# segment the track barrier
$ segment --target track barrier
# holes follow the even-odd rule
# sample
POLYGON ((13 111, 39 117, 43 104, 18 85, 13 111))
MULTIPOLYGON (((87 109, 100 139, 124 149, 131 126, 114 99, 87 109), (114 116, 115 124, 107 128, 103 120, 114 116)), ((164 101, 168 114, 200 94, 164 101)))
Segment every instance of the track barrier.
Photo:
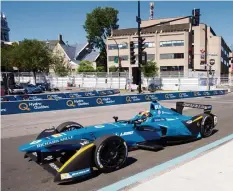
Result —
MULTIPOLYGON (((97 96, 91 97, 90 98, 91 94, 88 96, 87 92, 84 92, 84 97, 77 97, 76 93, 69 93, 68 98, 62 94, 57 94, 51 95, 53 94, 41 95, 45 97, 45 99, 37 100, 30 100, 8 101, 1 101, 1 115, 18 114, 23 113, 27 113, 49 111, 55 110, 74 109, 80 108, 95 107, 113 105, 127 104, 145 102, 149 102, 155 100, 166 100, 179 99, 199 97, 214 96, 227 94, 229 91, 225 90, 201 91, 185 92, 158 93, 146 94, 120 95, 103 96, 105 95, 107 90, 102 93, 98 92, 97 96), (46 96, 50 95, 50 97, 46 97, 46 96)), ((118 91, 116 89, 115 93, 118 91)), ((111 91, 114 93, 114 90, 111 91)))

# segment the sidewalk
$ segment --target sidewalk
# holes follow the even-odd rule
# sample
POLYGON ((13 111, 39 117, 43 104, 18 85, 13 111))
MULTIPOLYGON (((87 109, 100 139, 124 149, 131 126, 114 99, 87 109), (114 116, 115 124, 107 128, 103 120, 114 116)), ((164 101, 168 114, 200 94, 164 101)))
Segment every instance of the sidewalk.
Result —
POLYGON ((223 145, 205 153, 203 155, 165 173, 142 183, 130 189, 132 191, 139 191, 144 190, 148 191, 152 190, 165 191, 198 191, 232 191, 233 189, 233 140, 223 145))

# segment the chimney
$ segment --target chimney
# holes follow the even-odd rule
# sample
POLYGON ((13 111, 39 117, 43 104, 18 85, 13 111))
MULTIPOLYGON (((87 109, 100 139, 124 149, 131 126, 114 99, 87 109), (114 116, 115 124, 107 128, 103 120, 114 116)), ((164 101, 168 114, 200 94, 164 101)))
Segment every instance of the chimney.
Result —
POLYGON ((63 35, 59 34, 59 43, 62 43, 62 36, 63 35))

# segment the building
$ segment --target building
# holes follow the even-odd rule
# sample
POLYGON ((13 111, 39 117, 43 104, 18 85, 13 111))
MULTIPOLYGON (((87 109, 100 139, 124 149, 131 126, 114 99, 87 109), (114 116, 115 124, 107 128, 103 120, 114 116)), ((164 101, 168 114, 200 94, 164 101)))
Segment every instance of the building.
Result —
MULTIPOLYGON (((147 55, 147 60, 152 60, 156 61, 160 69, 160 74, 165 74, 176 73, 181 75, 183 74, 187 75, 191 71, 205 71, 206 69, 205 63, 211 59, 215 59, 215 64, 212 68, 215 72, 215 76, 227 75, 229 71, 229 64, 228 56, 231 51, 221 36, 217 36, 211 27, 202 23, 197 26, 192 26, 190 18, 180 20, 157 26, 151 26, 159 23, 169 21, 180 17, 159 19, 143 20, 141 23, 142 30, 141 35, 145 39, 145 43, 147 55)), ((121 60, 121 66, 124 70, 129 71, 130 76, 134 75, 136 71, 135 68, 138 67, 137 58, 138 51, 137 48, 137 28, 129 28, 123 29, 113 30, 111 35, 107 40, 108 68, 114 65, 118 68, 118 63, 115 63, 118 55, 118 46, 119 48, 119 53, 121 60), (129 45, 132 40, 135 46, 136 64, 130 65, 130 50, 129 45)))
POLYGON ((10 45, 13 43, 11 42, 10 41, 9 35, 10 29, 8 25, 7 19, 4 13, 1 12, 1 43, 2 47, 4 45, 10 45))
POLYGON ((59 39, 57 40, 47 40, 46 42, 47 44, 53 52, 53 53, 63 57, 66 64, 71 67, 73 75, 76 71, 78 67, 80 62, 84 60, 92 62, 91 63, 95 70, 96 68, 96 62, 98 61, 100 53, 96 50, 91 49, 91 48, 88 43, 82 44, 77 44, 71 45, 64 43, 63 38, 62 40, 62 35, 59 35, 59 39))

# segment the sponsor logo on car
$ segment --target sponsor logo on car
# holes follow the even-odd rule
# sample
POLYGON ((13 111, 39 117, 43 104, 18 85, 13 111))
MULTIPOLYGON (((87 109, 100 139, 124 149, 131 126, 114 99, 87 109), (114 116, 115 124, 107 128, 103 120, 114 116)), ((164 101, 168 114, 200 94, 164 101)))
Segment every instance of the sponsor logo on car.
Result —
POLYGON ((104 128, 106 126, 102 125, 97 125, 93 127, 97 128, 104 128))
POLYGON ((127 132, 115 133, 115 135, 120 136, 126 136, 131 135, 135 132, 134 131, 131 131, 127 132))
POLYGON ((208 106, 199 104, 187 103, 183 103, 183 104, 184 107, 188 107, 200 109, 211 109, 212 107, 213 106, 208 106))
POLYGON ((163 118, 154 118, 153 120, 154 122, 165 121, 165 119, 163 118))
POLYGON ((162 114, 172 114, 172 113, 164 111, 162 111, 162 114))
POLYGON ((91 172, 90 168, 87 168, 85 169, 73 172, 68 173, 73 177, 81 176, 87 174, 89 174, 91 172))
POLYGON ((89 141, 85 139, 81 139, 80 142, 80 143, 82 146, 86 145, 90 143, 89 141))
POLYGON ((62 137, 64 138, 57 139, 50 141, 45 142, 40 144, 37 144, 37 148, 38 148, 50 145, 61 142, 68 140, 74 139, 73 138, 73 136, 69 136, 65 137, 62 137))
POLYGON ((67 134, 63 133, 59 133, 61 134, 55 134, 51 136, 54 137, 56 137, 54 138, 65 136, 67 134))
POLYGON ((62 174, 61 175, 61 180, 73 178, 72 177, 69 173, 64 173, 62 174))
POLYGON ((32 141, 30 144, 31 145, 37 144, 41 142, 42 140, 39 139, 39 140, 32 141))
POLYGON ((59 169, 57 165, 53 163, 49 163, 49 166, 56 170, 57 172, 59 169))

